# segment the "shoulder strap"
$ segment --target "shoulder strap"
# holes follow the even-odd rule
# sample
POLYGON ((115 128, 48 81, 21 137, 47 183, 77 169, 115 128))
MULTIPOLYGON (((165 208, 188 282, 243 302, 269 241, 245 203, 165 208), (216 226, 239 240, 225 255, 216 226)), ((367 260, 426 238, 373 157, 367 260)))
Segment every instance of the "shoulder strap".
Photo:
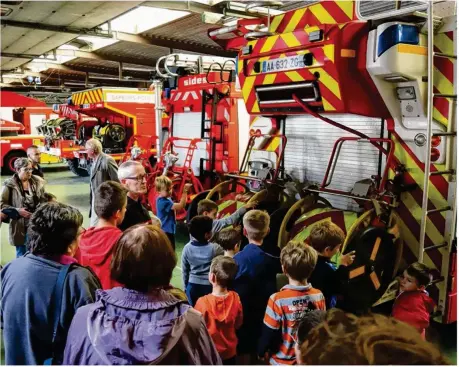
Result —
POLYGON ((63 293, 65 281, 68 274, 73 264, 63 265, 59 272, 55 286, 53 292, 51 300, 51 318, 53 322, 52 348, 52 358, 45 361, 45 365, 49 365, 53 364, 56 354, 56 345, 59 339, 58 336, 59 322, 61 313, 63 293))

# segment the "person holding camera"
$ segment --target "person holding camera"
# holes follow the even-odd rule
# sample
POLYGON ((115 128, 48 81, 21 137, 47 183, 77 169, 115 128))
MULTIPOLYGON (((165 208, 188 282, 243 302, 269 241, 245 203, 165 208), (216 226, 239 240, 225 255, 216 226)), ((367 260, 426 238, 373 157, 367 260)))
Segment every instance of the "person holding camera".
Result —
POLYGON ((8 215, 11 220, 9 227, 9 240, 12 245, 16 247, 16 256, 19 257, 26 253, 26 233, 29 219, 37 207, 42 203, 47 201, 45 194, 45 181, 39 176, 32 175, 33 168, 30 160, 26 158, 17 158, 14 163, 14 168, 16 172, 13 177, 4 181, 1 196, 0 207, 3 213, 9 210, 14 215, 8 215))

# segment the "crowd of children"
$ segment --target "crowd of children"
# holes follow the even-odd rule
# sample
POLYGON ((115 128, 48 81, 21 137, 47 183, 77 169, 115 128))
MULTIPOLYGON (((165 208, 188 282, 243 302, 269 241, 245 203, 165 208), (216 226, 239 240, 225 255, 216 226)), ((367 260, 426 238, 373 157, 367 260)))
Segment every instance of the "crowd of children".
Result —
MULTIPOLYGON (((209 199, 198 203, 198 214, 188 224, 190 240, 182 250, 181 265, 184 293, 169 284, 176 263, 175 254, 176 210, 184 209, 189 185, 185 186, 180 202, 176 203, 171 199, 172 183, 169 178, 160 175, 155 182, 158 195, 156 206, 158 219, 154 218, 153 225, 133 226, 123 232, 119 227, 125 218, 129 191, 123 184, 111 181, 104 182, 95 191, 93 208, 98 220, 97 225, 86 230, 73 231, 64 242, 66 246, 51 256, 40 247, 52 242, 43 231, 47 228, 36 215, 32 219, 30 248, 38 276, 41 258, 61 264, 77 263, 91 270, 84 276, 91 279, 91 288, 102 288, 96 299, 93 290, 80 291, 82 312, 73 309, 71 317, 65 315, 67 328, 76 311, 67 343, 65 362, 77 364, 120 364, 124 362, 159 363, 169 361, 164 355, 147 352, 148 346, 123 345, 111 346, 115 338, 129 338, 130 315, 141 321, 146 317, 142 310, 151 312, 163 328, 170 329, 165 323, 166 308, 176 307, 175 315, 198 310, 203 320, 190 315, 190 327, 199 334, 201 353, 215 353, 216 357, 180 360, 180 356, 170 361, 229 365, 242 364, 272 364, 323 363, 340 364, 338 360, 327 360, 317 343, 324 338, 322 328, 331 334, 324 324, 337 328, 336 318, 357 337, 364 328, 366 333, 372 321, 383 322, 380 318, 363 321, 343 313, 325 311, 339 307, 340 284, 355 256, 354 252, 339 256, 339 267, 332 261, 339 253, 345 237, 343 231, 332 222, 324 221, 314 226, 306 243, 291 241, 283 247, 278 258, 264 251, 263 243, 270 230, 270 217, 266 212, 255 209, 257 202, 250 202, 228 217, 217 219, 218 205, 209 199), (92 344, 93 349, 85 358, 79 355, 78 348, 86 349, 82 342, 92 344), (288 283, 279 287, 279 274, 283 274, 288 283), (132 357, 143 353, 153 355, 144 360, 132 357), (104 327, 114 338, 106 339, 101 331, 104 327), (205 323, 206 331, 200 329, 199 322, 205 323), (243 237, 249 242, 241 249, 243 237), (88 330, 80 327, 88 320, 88 330), (124 327, 126 334, 117 334, 124 327), (119 357, 128 353, 130 358, 119 357), (100 344, 92 343, 95 337, 100 344), (207 342, 207 332, 212 341, 207 342)), ((433 348, 422 342, 434 304, 425 291, 432 279, 429 270, 424 264, 416 263, 406 269, 400 281, 400 293, 395 301, 392 317, 415 327, 419 334, 419 350, 433 348)), ((5 304, 2 308, 3 325, 8 324, 15 302, 25 302, 27 298, 15 296, 15 301, 11 301, 8 292, 18 292, 18 283, 11 284, 10 279, 25 270, 26 263, 19 258, 2 270, 2 295, 5 304)), ((46 352, 40 350, 40 358, 25 360, 10 351, 15 347, 10 339, 5 343, 8 363, 35 361, 39 364, 45 360, 46 352)), ((79 214, 65 208, 51 206, 49 210, 68 211, 73 227, 80 228, 82 220, 79 214)), ((34 339, 28 334, 11 332, 12 322, 7 328, 6 339, 11 334, 26 344, 34 339)), ((170 335, 187 334, 187 328, 174 319, 170 335)), ((377 360, 360 354, 355 360, 372 363, 377 360)), ((144 178, 125 176, 120 181, 131 179, 141 184, 144 178)), ((401 344, 418 339, 401 335, 401 344)), ((402 326, 386 319, 392 331, 402 326)), ((24 303, 17 312, 31 312, 24 303)), ((191 332, 187 348, 193 348, 193 337, 191 332)), ((335 337, 337 341, 344 333, 338 328, 335 337)), ((437 361, 443 361, 439 355, 432 352, 437 361)), ((41 299, 44 314, 46 300, 41 299)), ((65 223, 60 224, 65 235, 65 223)), ((176 347, 164 341, 172 350, 176 347)), ((56 237, 62 236, 59 232, 53 232, 56 237)), ((52 286, 48 293, 55 294, 52 286)))

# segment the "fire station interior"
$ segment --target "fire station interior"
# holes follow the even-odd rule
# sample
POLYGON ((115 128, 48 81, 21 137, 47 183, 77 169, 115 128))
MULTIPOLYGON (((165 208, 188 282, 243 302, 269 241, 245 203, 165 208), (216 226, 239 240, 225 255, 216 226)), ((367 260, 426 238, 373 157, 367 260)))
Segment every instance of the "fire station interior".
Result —
MULTIPOLYGON (((426 290, 437 306, 430 316, 427 340, 435 344, 452 364, 457 363, 456 175, 457 21, 456 1, 228 1, 224 0, 156 1, 1 1, 0 85, 1 181, 5 181, 15 174, 14 161, 27 156, 27 147, 38 146, 47 191, 56 196, 57 201, 76 207, 84 217, 83 228, 90 227, 90 182, 93 164, 85 143, 92 138, 101 142, 103 153, 114 158, 118 165, 134 159, 145 167, 147 191, 140 200, 151 216, 157 215, 156 177, 167 176, 173 182, 171 200, 178 203, 187 184, 191 184, 184 209, 176 210, 176 265, 170 284, 183 290, 181 257, 184 246, 190 241, 187 225, 198 213, 198 203, 205 198, 217 202, 219 220, 233 214, 241 207, 253 202, 270 216, 270 228, 262 249, 275 258, 291 240, 309 247, 311 230, 319 223, 332 222, 346 235, 339 252, 330 259, 334 266, 340 266, 341 256, 355 251, 355 261, 348 266, 340 284, 343 309, 359 315, 369 312, 390 315, 399 294, 399 280, 410 263, 421 262, 429 268, 432 279, 426 290)), ((0 257, 2 267, 16 259, 15 248, 9 243, 10 224, 2 223, 0 257)), ((248 243, 241 226, 234 225, 242 234, 241 252, 248 243)))

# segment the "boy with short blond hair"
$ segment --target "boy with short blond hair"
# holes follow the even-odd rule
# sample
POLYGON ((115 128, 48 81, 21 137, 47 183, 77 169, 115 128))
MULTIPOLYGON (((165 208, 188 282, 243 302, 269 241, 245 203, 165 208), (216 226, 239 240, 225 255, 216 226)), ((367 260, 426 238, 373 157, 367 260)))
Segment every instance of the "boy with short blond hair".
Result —
POLYGON ((223 229, 231 225, 236 225, 247 211, 255 207, 259 203, 255 202, 251 202, 247 203, 243 206, 230 215, 220 219, 216 219, 218 211, 218 205, 214 201, 207 199, 202 199, 198 204, 197 211, 198 215, 204 215, 209 217, 213 219, 212 234, 218 233, 223 229))
POLYGON ((263 331, 258 346, 258 356, 263 358, 268 351, 270 358, 270 364, 295 364, 294 333, 297 323, 305 314, 313 310, 325 310, 325 299, 321 291, 312 287, 308 280, 316 265, 318 256, 316 251, 310 246, 297 242, 291 241, 281 250, 281 259, 282 269, 289 281, 288 285, 284 286, 280 291, 270 296, 265 314, 263 331), (278 343, 279 335, 282 342, 278 343))
POLYGON ((259 210, 252 210, 244 215, 243 222, 244 227, 243 232, 249 241, 242 251, 235 255, 234 259, 238 265, 238 272, 235 279, 235 284, 234 288, 239 295, 243 306, 244 318, 243 324, 238 334, 239 339, 238 352, 243 355, 250 355, 255 356, 257 345, 257 341, 260 335, 263 323, 263 318, 267 302, 270 296, 276 292, 276 274, 281 272, 280 259, 263 251, 261 247, 265 236, 269 233, 270 217, 266 212, 259 210))
POLYGON ((238 340, 236 334, 236 330, 240 328, 243 318, 242 304, 237 293, 233 291, 228 291, 228 287, 234 278, 237 272, 237 265, 233 258, 226 256, 217 256, 212 261, 209 274, 209 280, 213 288, 212 293, 200 298, 195 305, 195 309, 202 313, 208 330, 222 359, 224 365, 236 365, 236 352, 238 340))
POLYGON ((172 181, 165 175, 156 177, 155 182, 155 186, 157 194, 156 205, 157 216, 161 222, 161 228, 168 237, 175 251, 175 243, 176 221, 175 214, 176 210, 180 210, 185 209, 188 192, 192 185, 191 183, 185 184, 182 194, 180 202, 174 203, 171 198, 172 192, 172 181))
POLYGON ((316 224, 312 229, 310 235, 307 241, 309 245, 315 249, 319 255, 316 266, 309 280, 317 289, 321 290, 326 300, 327 309, 335 307, 340 289, 341 280, 346 276, 345 272, 345 268, 354 262, 355 254, 354 250, 345 255, 341 255, 340 260, 340 266, 337 268, 335 264, 331 262, 331 258, 338 253, 345 239, 345 234, 339 226, 330 221, 326 221, 316 224))
POLYGON ((239 227, 237 228, 231 228, 223 230, 213 236, 212 241, 216 243, 223 248, 225 256, 233 257, 239 252, 242 238, 241 233, 241 228, 239 227))

